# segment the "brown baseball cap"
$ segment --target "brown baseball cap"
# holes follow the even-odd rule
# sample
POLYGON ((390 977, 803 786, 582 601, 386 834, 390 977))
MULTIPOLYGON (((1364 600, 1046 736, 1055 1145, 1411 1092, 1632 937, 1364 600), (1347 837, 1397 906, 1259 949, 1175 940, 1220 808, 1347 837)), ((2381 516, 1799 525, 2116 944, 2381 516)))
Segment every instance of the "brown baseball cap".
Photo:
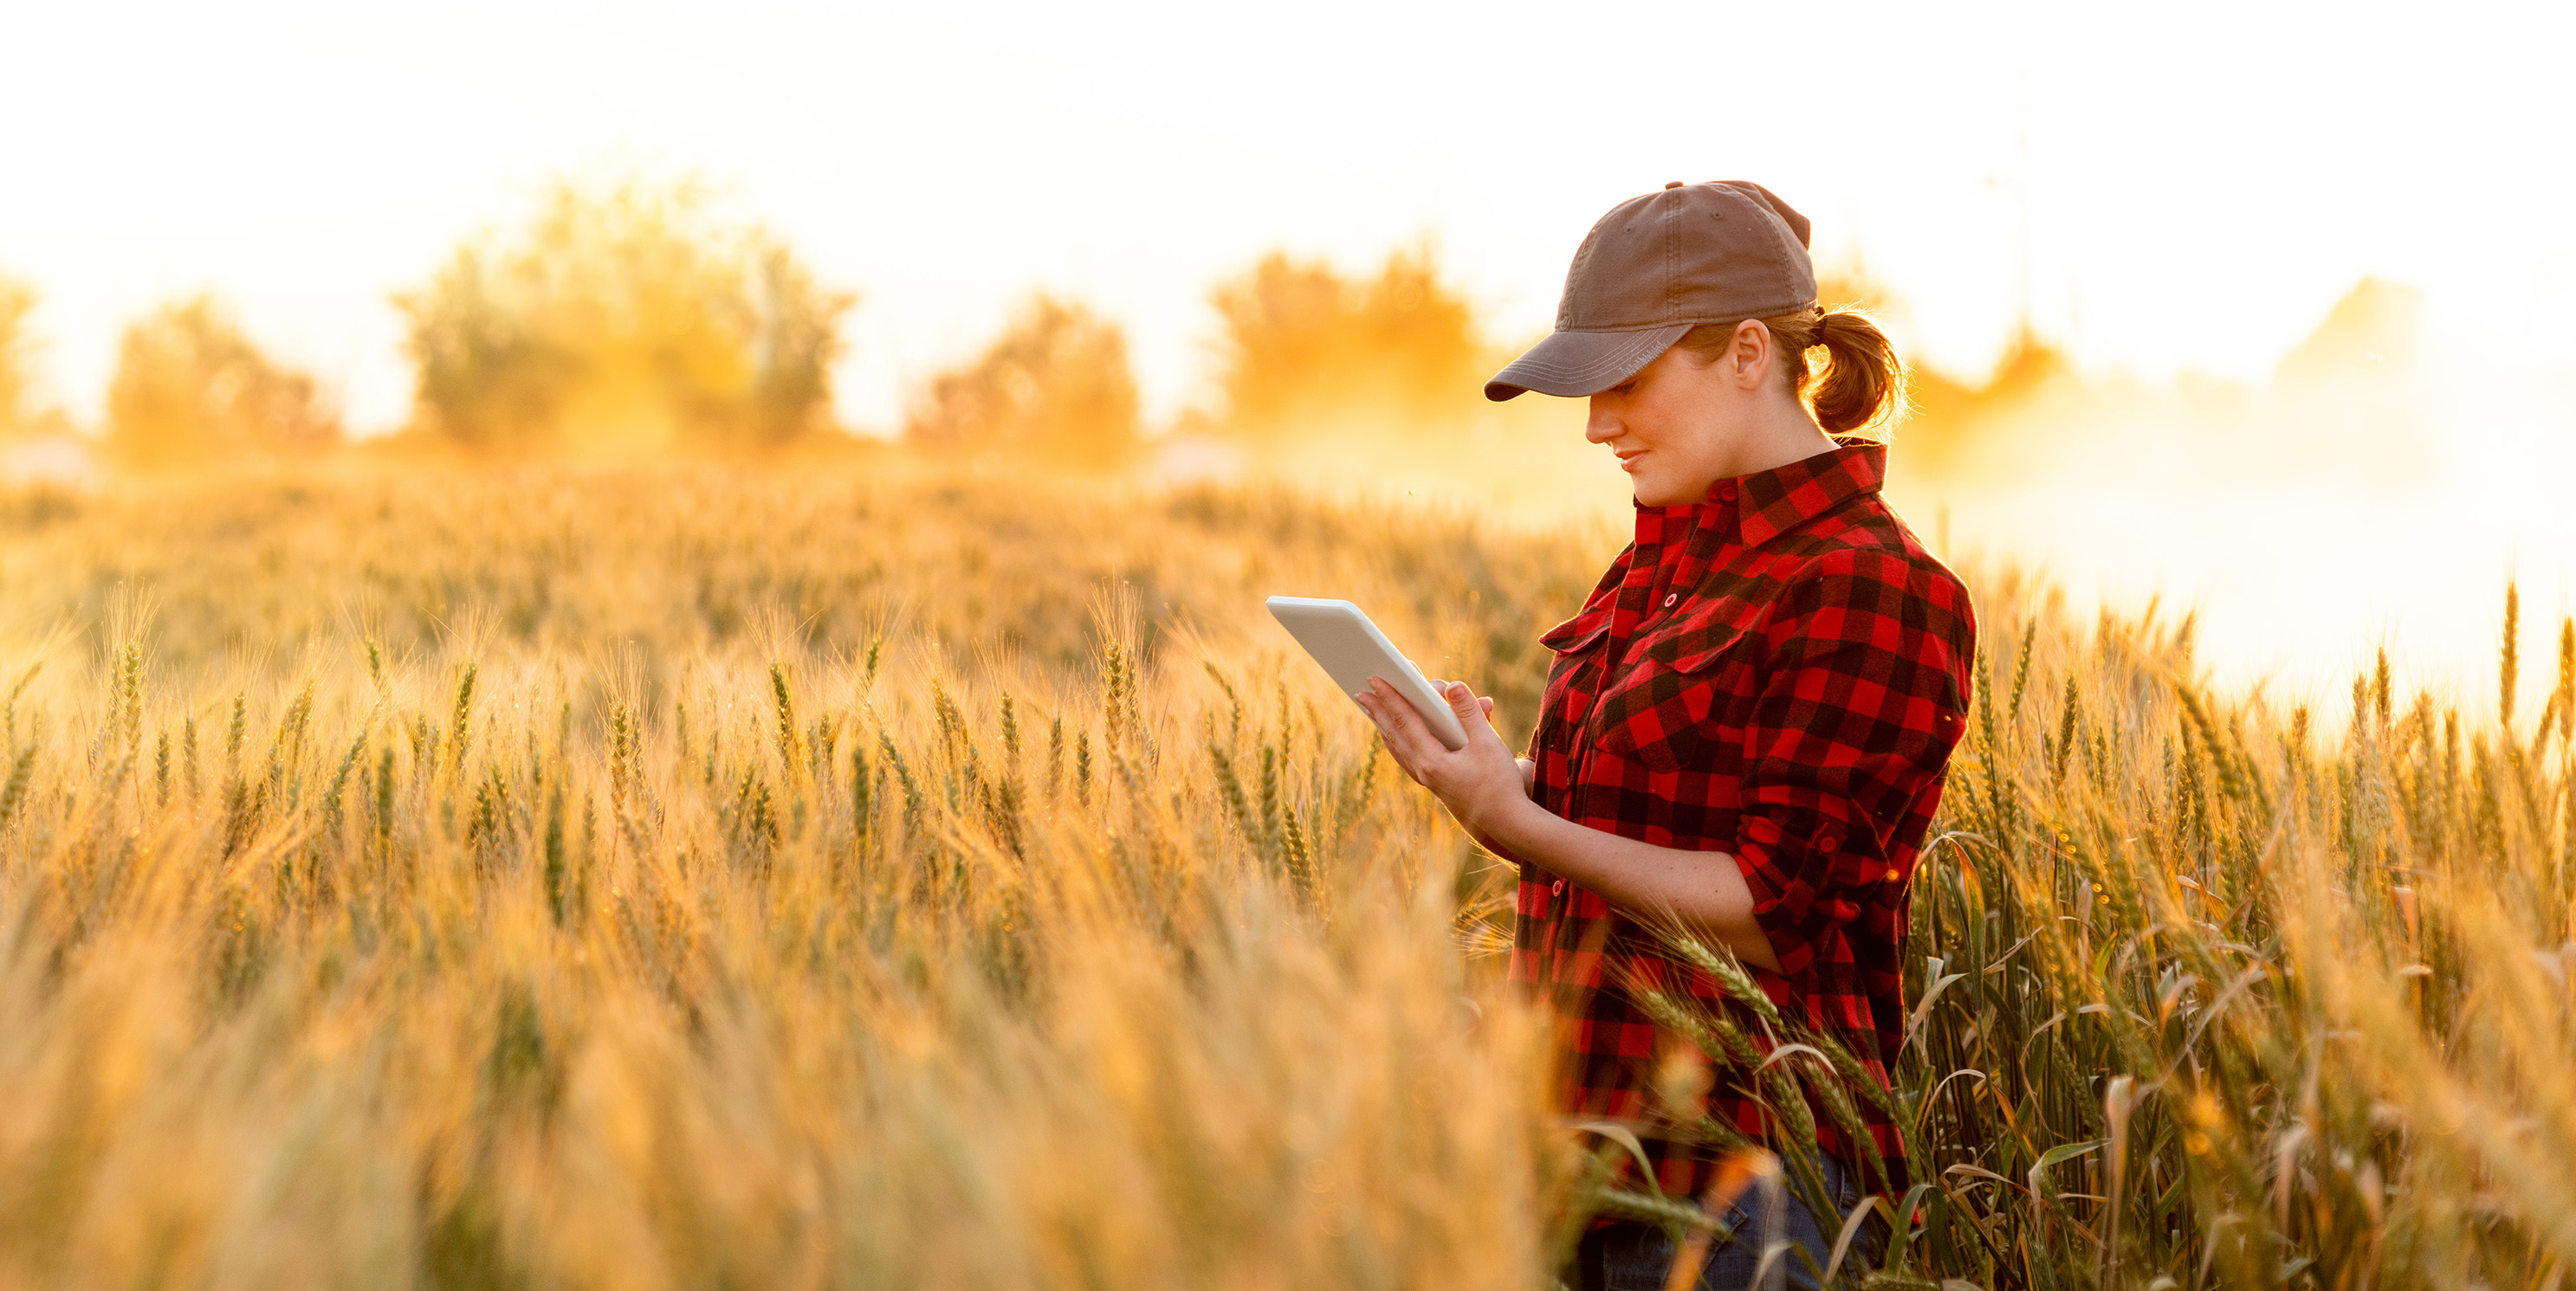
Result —
POLYGON ((1625 381, 1697 324, 1776 316, 1814 307, 1818 292, 1808 250, 1810 221, 1764 187, 1745 181, 1716 181, 1685 185, 1676 180, 1663 190, 1624 201, 1598 220, 1572 258, 1553 332, 1498 373, 1484 388, 1489 400, 1504 401, 1528 390, 1565 397, 1588 396, 1625 381))

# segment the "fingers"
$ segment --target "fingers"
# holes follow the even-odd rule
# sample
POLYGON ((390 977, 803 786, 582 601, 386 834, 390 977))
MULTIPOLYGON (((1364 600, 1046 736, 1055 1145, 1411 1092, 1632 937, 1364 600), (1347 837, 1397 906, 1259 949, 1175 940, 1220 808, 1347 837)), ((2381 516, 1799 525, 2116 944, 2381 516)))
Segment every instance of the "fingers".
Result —
POLYGON ((1442 693, 1456 715, 1462 719, 1479 716, 1478 698, 1466 684, 1457 681, 1443 684, 1442 693))
POLYGON ((1381 678, 1371 678, 1370 693, 1374 701, 1373 709, 1379 720, 1381 727, 1391 734, 1409 735, 1421 724, 1409 701, 1381 678))
MULTIPOLYGON (((1465 683, 1429 678, 1429 685, 1449 703, 1461 720, 1478 715, 1477 710, 1466 707, 1459 697, 1460 692, 1473 696, 1472 689, 1465 683)), ((1494 707, 1494 699, 1489 696, 1475 696, 1476 703, 1481 710, 1481 715, 1490 720, 1494 707)))
MULTIPOLYGON (((1430 732, 1429 724, 1411 702, 1383 678, 1372 677, 1366 690, 1352 697, 1378 727, 1382 741, 1411 779, 1424 784, 1424 768, 1433 760, 1453 752, 1430 732)), ((1485 739, 1500 740, 1490 720, 1496 704, 1491 697, 1476 695, 1467 684, 1435 679, 1430 682, 1467 730, 1471 743, 1485 739)))
POLYGON ((1466 683, 1444 682, 1436 683, 1464 728, 1471 745, 1489 736, 1497 741, 1501 738, 1491 723, 1496 701, 1490 696, 1477 696, 1466 683))
POLYGON ((1428 737, 1410 704, 1381 679, 1372 678, 1368 689, 1353 698, 1378 728, 1382 742, 1407 775, 1418 783, 1422 781, 1419 765, 1424 755, 1419 745, 1428 737))

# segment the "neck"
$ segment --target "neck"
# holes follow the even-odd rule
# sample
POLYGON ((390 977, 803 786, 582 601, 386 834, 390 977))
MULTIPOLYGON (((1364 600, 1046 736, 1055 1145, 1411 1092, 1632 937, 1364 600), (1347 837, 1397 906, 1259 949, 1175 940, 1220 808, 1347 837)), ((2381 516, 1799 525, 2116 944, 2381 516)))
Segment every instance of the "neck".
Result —
POLYGON ((1836 446, 1800 403, 1793 400, 1766 401, 1759 415, 1751 419, 1718 457, 1716 480, 1769 471, 1832 450, 1836 446))

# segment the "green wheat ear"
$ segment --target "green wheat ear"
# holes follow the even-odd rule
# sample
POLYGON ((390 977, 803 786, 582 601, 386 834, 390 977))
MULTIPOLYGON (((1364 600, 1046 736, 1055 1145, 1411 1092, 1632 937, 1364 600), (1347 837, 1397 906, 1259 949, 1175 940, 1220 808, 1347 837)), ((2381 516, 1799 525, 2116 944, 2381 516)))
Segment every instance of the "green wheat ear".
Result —
POLYGON ((0 828, 13 822, 26 801, 39 749, 32 742, 19 752, 12 765, 5 787, 0 789, 0 828))
POLYGON ((472 738, 471 720, 478 665, 469 661, 462 667, 451 708, 450 728, 445 744, 445 762, 450 769, 461 773, 472 738))
POLYGON ((798 742, 793 703, 788 682, 783 666, 773 662, 768 669, 775 714, 775 736, 778 756, 782 767, 791 770, 801 761, 796 752, 798 742))
POLYGON ((2064 686, 2061 717, 2056 738, 2049 751, 2051 762, 2050 778, 2052 784, 2063 784, 2068 758, 2077 739, 2080 701, 2078 685, 2074 674, 2069 672, 2064 686))
POLYGON ((2499 721, 2508 739, 2512 736, 2519 668, 2518 636, 2519 626, 2519 585, 2509 581, 2507 585, 2499 665, 2499 721))
POLYGON ((2392 688, 2391 669, 2388 653, 2384 646, 2378 650, 2372 691, 2374 711, 2377 729, 2384 734, 2388 730, 2391 716, 2392 688))
POLYGON ((2576 738, 2576 616, 2563 620, 2560 640, 2557 703, 2558 734, 2563 745, 2576 738))

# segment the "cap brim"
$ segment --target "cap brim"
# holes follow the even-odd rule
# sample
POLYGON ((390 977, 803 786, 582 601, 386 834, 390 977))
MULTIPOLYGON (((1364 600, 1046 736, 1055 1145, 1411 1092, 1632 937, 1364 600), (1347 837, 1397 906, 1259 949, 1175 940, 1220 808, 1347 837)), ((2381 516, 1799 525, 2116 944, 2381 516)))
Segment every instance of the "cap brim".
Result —
POLYGON ((1692 323, 1680 323, 1644 330, 1607 332, 1561 330, 1553 332, 1498 373, 1484 386, 1487 399, 1502 402, 1529 390, 1561 397, 1586 397, 1627 380, 1691 329, 1692 323))

